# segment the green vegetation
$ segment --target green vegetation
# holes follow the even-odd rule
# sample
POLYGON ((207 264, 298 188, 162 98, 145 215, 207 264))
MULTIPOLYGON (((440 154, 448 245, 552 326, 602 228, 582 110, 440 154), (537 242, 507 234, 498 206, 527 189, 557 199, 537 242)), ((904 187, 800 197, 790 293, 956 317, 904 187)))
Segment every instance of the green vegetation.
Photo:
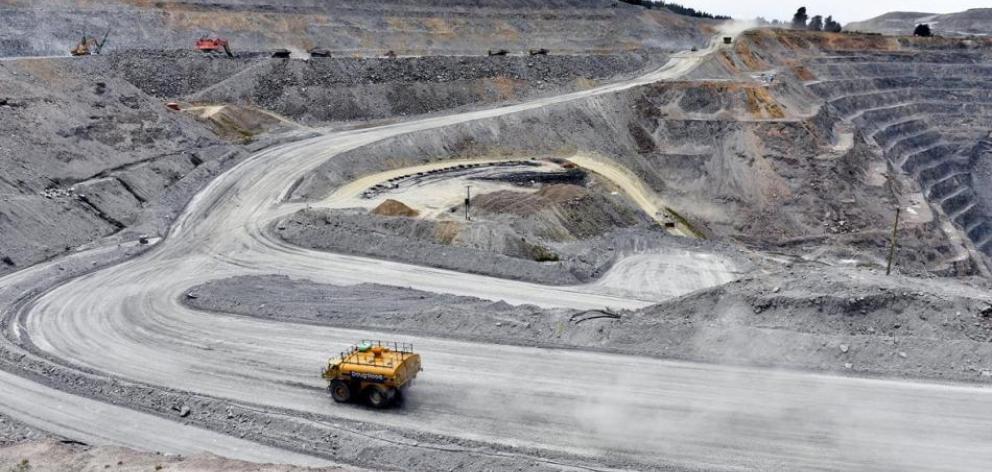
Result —
POLYGON ((793 16, 791 24, 793 29, 806 29, 807 25, 808 16, 806 7, 800 7, 793 16))
POLYGON ((648 9, 657 8, 663 8, 677 14, 692 17, 719 20, 728 20, 732 17, 721 15, 715 15, 705 12, 700 11, 674 3, 650 0, 619 0, 625 3, 641 6, 648 9))
POLYGON ((546 247, 539 245, 534 245, 524 242, 528 247, 531 257, 534 261, 541 262, 556 262, 560 260, 558 255, 546 247))
POLYGON ((821 15, 815 15, 809 18, 806 7, 800 7, 793 16, 791 23, 791 28, 796 29, 814 31, 837 32, 842 32, 842 25, 831 16, 827 16, 825 21, 821 15))
POLYGON ((837 33, 842 31, 842 26, 838 21, 834 20, 832 16, 829 16, 824 20, 823 31, 837 33))

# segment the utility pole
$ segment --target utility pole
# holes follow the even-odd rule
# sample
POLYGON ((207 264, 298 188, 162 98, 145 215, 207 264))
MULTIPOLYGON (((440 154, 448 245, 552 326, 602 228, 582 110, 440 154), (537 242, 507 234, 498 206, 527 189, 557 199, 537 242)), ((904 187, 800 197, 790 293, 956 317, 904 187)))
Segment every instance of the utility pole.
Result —
POLYGON ((895 219, 892 232, 890 244, 890 250, 887 264, 886 275, 890 275, 897 244, 897 231, 899 222, 901 207, 897 207, 896 210, 895 219))
POLYGON ((470 190, 471 186, 466 184, 466 197, 464 202, 465 214, 465 220, 470 222, 470 215, 469 211, 470 205, 470 190))

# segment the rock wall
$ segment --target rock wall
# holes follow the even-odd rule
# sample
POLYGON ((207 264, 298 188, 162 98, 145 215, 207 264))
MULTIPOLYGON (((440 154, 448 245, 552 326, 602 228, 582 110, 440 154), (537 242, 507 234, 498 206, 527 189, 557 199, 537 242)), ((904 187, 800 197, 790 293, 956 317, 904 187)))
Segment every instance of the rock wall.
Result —
MULTIPOLYGON (((323 165, 296 188, 294 199, 320 198, 335 187, 367 173, 447 158, 588 154, 603 155, 635 173, 675 211, 703 233, 713 238, 739 240, 755 246, 808 253, 813 248, 860 248, 871 263, 884 263, 884 240, 892 220, 892 190, 872 181, 871 170, 885 161, 866 146, 861 135, 848 150, 834 147, 833 119, 823 110, 809 116, 770 117, 765 109, 756 110, 749 98, 752 85, 720 83, 661 83, 501 117, 460 124, 417 133, 406 134, 345 153, 323 165)), ((947 238, 931 223, 914 228, 916 238, 901 255, 907 267, 926 268, 930 246, 938 246, 947 238)))
POLYGON ((124 80, 88 70, 84 62, 40 59, 0 62, 0 79, 5 84, 0 94, 0 215, 0 273, 12 271, 143 222, 167 218, 170 211, 160 203, 181 180, 200 168, 211 168, 237 150, 215 138, 208 130, 188 116, 171 111, 124 80))
POLYGON ((556 53, 622 51, 644 48, 678 51, 705 44, 709 35, 699 27, 709 23, 659 10, 648 10, 612 0, 509 0, 416 2, 405 0, 390 0, 371 2, 304 0, 199 0, 150 2, 134 0, 6 0, 0 3, 0 55, 66 55, 83 34, 99 36, 110 30, 107 50, 138 49, 189 49, 200 35, 219 35, 229 39, 236 51, 323 47, 340 54, 379 55, 388 50, 415 55, 446 54, 484 54, 486 50, 504 48, 515 51, 545 47, 556 53))
POLYGON ((633 75, 647 68, 660 66, 667 58, 663 55, 636 53, 597 55, 501 56, 441 56, 387 59, 379 58, 313 58, 308 61, 270 58, 265 55, 240 55, 236 58, 214 57, 182 51, 140 51, 115 53, 102 58, 92 58, 152 96, 209 103, 231 103, 261 107, 302 122, 314 124, 334 121, 363 120, 423 114, 469 105, 519 100, 587 88, 606 80, 633 75))

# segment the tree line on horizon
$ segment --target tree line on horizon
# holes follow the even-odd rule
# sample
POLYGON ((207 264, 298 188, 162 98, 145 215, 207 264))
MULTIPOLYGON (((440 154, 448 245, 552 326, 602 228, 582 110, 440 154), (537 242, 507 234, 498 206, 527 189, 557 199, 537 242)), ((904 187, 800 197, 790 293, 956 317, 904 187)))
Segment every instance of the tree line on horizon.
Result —
POLYGON ((842 25, 831 16, 827 16, 825 19, 820 15, 815 15, 809 18, 806 7, 800 7, 793 16, 791 23, 791 28, 796 29, 814 31, 837 32, 842 32, 842 25))
POLYGON ((657 8, 661 8, 666 9, 674 13, 681 15, 699 18, 719 20, 728 20, 733 19, 729 16, 721 15, 716 15, 701 11, 678 4, 659 0, 618 0, 622 2, 643 7, 648 9, 657 8))

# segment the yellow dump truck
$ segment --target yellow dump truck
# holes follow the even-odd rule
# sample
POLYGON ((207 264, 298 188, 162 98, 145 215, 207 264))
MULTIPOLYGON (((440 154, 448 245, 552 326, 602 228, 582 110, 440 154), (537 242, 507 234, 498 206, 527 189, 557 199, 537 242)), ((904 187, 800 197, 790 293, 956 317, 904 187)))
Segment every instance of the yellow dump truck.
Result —
POLYGON ((329 389, 333 399, 338 402, 367 401, 372 407, 381 408, 388 406, 401 398, 403 390, 409 386, 422 368, 419 354, 414 353, 412 344, 404 343, 364 340, 329 360, 321 375, 329 382, 329 389))

